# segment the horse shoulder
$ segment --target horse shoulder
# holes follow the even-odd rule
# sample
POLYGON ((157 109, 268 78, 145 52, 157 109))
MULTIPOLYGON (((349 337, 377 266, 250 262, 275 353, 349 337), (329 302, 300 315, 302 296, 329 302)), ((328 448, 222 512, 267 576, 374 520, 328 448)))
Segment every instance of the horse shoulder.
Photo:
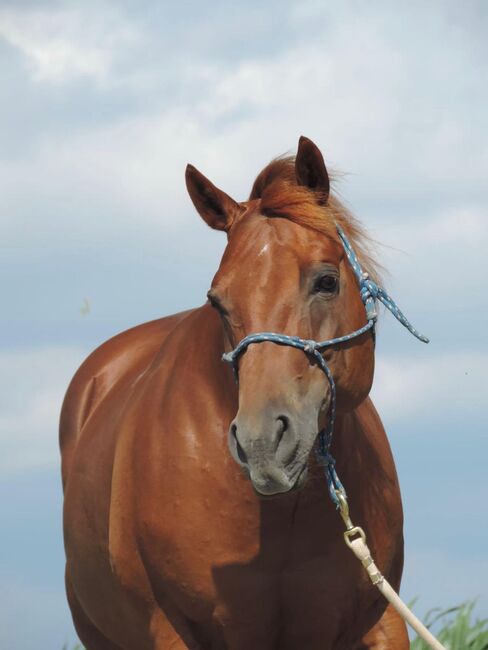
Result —
POLYGON ((179 322, 194 310, 190 310, 142 324, 124 331, 109 339, 93 351, 82 364, 75 374, 69 386, 64 399, 60 416, 59 439, 62 458, 62 470, 63 486, 65 486, 69 474, 72 458, 81 432, 86 422, 113 387, 123 379, 128 379, 131 375, 135 378, 148 367, 167 336, 179 322))

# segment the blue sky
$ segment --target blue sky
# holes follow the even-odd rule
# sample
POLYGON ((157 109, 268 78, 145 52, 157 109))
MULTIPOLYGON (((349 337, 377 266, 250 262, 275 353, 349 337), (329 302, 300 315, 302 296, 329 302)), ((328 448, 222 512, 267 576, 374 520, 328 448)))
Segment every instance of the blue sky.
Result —
POLYGON ((207 228, 195 213, 184 187, 184 166, 190 161, 237 200, 246 198, 256 173, 275 155, 294 150, 301 133, 315 139, 330 166, 346 173, 336 188, 380 244, 377 251, 390 272, 386 284, 414 324, 432 338, 429 347, 417 342, 386 314, 380 323, 374 398, 388 431, 398 467, 405 504, 406 562, 402 594, 408 599, 418 595, 418 612, 479 596, 479 613, 486 613, 488 570, 486 387, 488 301, 486 288, 488 235, 487 50, 488 6, 482 2, 321 2, 313 0, 269 2, 7 2, 0 2, 0 205, 2 296, 2 336, 0 342, 0 514, 2 522, 0 648, 58 648, 75 638, 64 597, 57 422, 62 397, 70 378, 87 353, 108 337, 133 324, 202 303, 225 243, 223 237, 207 228))

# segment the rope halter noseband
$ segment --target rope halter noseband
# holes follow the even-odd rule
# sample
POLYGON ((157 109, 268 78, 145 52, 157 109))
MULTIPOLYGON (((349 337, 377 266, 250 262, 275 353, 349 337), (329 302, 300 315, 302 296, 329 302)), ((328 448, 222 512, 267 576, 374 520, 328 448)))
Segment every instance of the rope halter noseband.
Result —
POLYGON ((315 360, 326 376, 330 386, 331 393, 328 424, 326 428, 319 433, 319 442, 317 452, 318 462, 323 466, 331 499, 338 508, 340 504, 338 493, 346 499, 346 492, 335 470, 335 461, 330 452, 336 412, 336 388, 332 374, 321 353, 326 349, 342 344, 360 336, 370 330, 374 333, 377 317, 376 304, 378 299, 409 332, 425 344, 430 340, 418 332, 407 319, 387 292, 376 284, 363 270, 356 254, 343 230, 336 224, 337 231, 349 262, 359 283, 360 296, 365 307, 367 322, 364 326, 346 335, 323 341, 307 340, 300 337, 271 332, 262 332, 250 334, 242 339, 233 350, 223 355, 223 360, 231 364, 237 382, 238 376, 238 360, 251 344, 270 342, 280 345, 289 346, 302 350, 306 355, 315 360))

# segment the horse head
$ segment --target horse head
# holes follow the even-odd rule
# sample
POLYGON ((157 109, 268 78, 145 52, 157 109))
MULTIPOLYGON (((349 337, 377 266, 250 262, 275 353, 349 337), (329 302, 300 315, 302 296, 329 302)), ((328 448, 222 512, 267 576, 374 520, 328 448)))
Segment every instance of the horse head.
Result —
MULTIPOLYGON (((221 317, 225 351, 233 349, 240 340, 254 332, 277 332, 315 341, 328 340, 359 329, 367 322, 357 280, 335 228, 339 223, 354 246, 363 267, 374 273, 365 250, 365 238, 358 224, 330 192, 328 173, 321 153, 314 143, 301 137, 296 157, 280 158, 270 163, 256 178, 249 200, 239 203, 217 188, 192 166, 188 166, 186 176, 188 191, 196 209, 210 227, 227 232, 228 243, 208 295, 209 301, 221 317)), ((331 385, 312 357, 299 349, 263 342, 247 347, 239 359, 239 408, 229 428, 228 443, 232 456, 248 474, 256 491, 261 495, 271 496, 301 487, 305 483, 309 456, 330 415, 331 385)), ((374 334, 369 331, 344 345, 329 348, 322 354, 335 380, 338 410, 353 410, 368 394, 372 383, 374 367, 374 334)))

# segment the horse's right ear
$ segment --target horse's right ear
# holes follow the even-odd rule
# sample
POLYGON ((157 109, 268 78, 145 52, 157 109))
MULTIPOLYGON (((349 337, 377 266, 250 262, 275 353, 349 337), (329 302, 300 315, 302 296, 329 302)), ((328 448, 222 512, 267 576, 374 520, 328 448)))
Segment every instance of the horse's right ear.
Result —
POLYGON ((237 216, 245 210, 241 205, 215 186, 192 165, 187 165, 185 177, 187 189, 195 207, 203 219, 211 228, 219 230, 228 231, 237 216))
POLYGON ((320 197, 320 203, 326 203, 329 195, 330 187, 329 177, 322 154, 317 146, 308 138, 301 136, 299 140, 298 149, 295 160, 295 168, 297 183, 310 189, 317 193, 320 197))

